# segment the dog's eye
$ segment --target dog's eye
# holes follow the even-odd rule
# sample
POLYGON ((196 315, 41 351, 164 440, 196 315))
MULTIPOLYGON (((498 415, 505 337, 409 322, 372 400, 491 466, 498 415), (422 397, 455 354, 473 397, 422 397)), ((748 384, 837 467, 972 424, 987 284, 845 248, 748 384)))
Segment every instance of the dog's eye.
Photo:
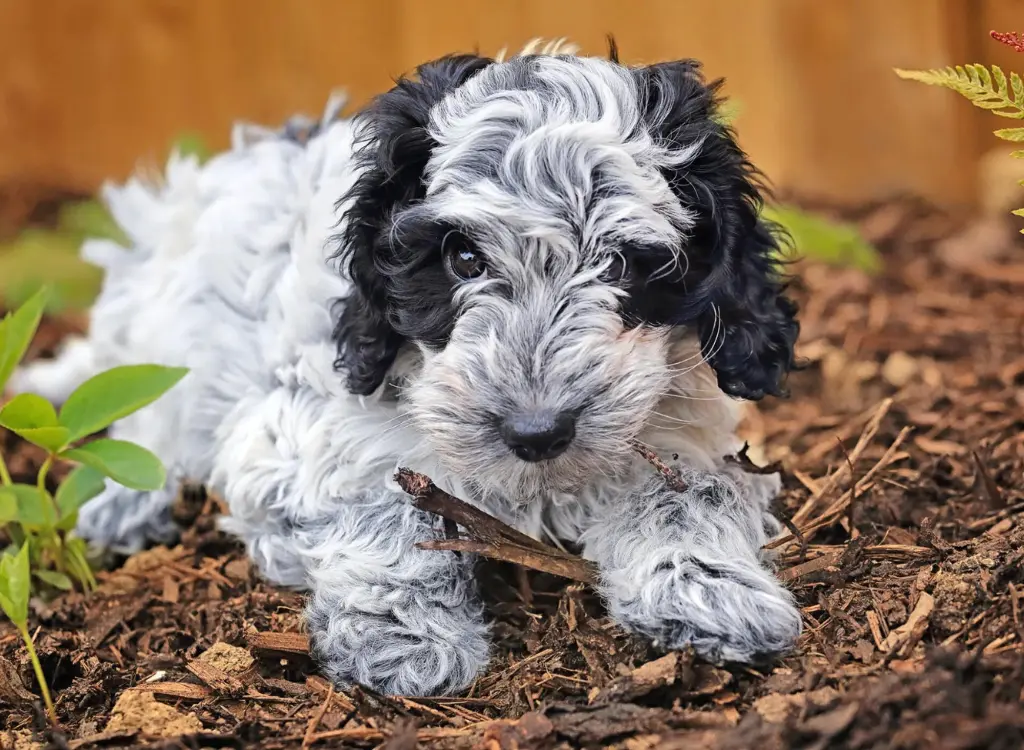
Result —
POLYGON ((447 265, 451 273, 458 279, 467 280, 477 278, 483 275, 486 270, 486 264, 482 255, 470 246, 464 238, 455 238, 446 239, 443 248, 447 265))
POLYGON ((600 276, 601 281, 612 284, 624 282, 629 275, 630 269, 629 265, 621 254, 616 254, 610 258, 600 276))

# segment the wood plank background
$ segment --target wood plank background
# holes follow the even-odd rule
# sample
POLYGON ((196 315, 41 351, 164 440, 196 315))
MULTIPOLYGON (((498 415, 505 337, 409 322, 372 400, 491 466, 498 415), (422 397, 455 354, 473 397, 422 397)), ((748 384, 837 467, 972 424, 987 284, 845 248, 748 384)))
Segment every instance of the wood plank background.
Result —
POLYGON ((616 35, 624 59, 634 64, 683 57, 703 59, 708 75, 727 77, 727 90, 741 105, 738 127, 744 146, 779 188, 852 202, 909 191, 946 204, 967 205, 977 202, 978 158, 993 145, 991 116, 976 110, 952 93, 902 81, 891 72, 893 66, 919 68, 978 61, 1024 70, 1024 57, 989 40, 987 30, 1024 28, 1023 0, 490 0, 0 0, 0 183, 31 183, 90 190, 107 178, 122 178, 141 160, 158 159, 181 132, 199 132, 212 146, 223 147, 236 118, 275 124, 294 111, 319 112, 330 90, 344 87, 355 105, 388 86, 391 78, 430 58, 454 51, 513 49, 534 36, 571 38, 589 53, 602 54, 607 33, 616 35))

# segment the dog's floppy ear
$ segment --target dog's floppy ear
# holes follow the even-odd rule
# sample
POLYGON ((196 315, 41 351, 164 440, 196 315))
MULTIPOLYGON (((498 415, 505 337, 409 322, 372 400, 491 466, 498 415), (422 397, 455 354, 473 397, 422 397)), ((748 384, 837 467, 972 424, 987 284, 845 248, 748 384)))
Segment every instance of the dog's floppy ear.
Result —
POLYGON ((684 279, 686 302, 678 323, 697 325, 705 358, 714 369, 723 392, 736 397, 757 400, 768 394, 784 395, 784 377, 793 367, 793 352, 799 329, 794 302, 785 295, 785 280, 779 263, 781 231, 760 217, 765 190, 756 171, 737 144, 732 129, 720 119, 717 93, 723 81, 705 84, 696 61, 684 60, 634 69, 640 89, 643 122, 657 144, 668 148, 669 153, 684 154, 686 149, 695 149, 690 158, 667 159, 661 169, 685 208, 696 214, 696 226, 689 230, 686 252, 690 267, 684 279))
POLYGON ((364 396, 375 391, 383 382, 404 340, 389 322, 389 299, 387 275, 381 271, 387 265, 392 217, 396 211, 424 197, 423 173, 436 143, 427 130, 431 109, 448 93, 493 61, 476 55, 448 56, 416 68, 416 77, 399 79, 391 90, 381 95, 359 116, 356 161, 361 172, 354 185, 338 205, 345 205, 337 255, 352 280, 352 289, 343 306, 334 335, 339 350, 335 367, 346 371, 348 390, 364 396))

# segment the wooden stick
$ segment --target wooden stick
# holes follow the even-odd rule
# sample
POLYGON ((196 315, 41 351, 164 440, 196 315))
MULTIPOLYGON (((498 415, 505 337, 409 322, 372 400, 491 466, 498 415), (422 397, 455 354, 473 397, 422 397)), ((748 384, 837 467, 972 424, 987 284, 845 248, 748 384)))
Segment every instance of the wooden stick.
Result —
POLYGON ((464 552, 513 563, 523 567, 556 575, 584 583, 593 584, 598 580, 597 570, 593 563, 540 542, 516 530, 477 508, 453 496, 439 488, 427 477, 402 467, 396 475, 396 480, 403 490, 412 496, 415 507, 461 525, 469 535, 468 539, 450 538, 420 542, 416 545, 422 549, 464 552))
POLYGON ((523 567, 556 575, 579 582, 594 585, 598 580, 597 568, 591 562, 575 556, 555 555, 506 543, 494 544, 465 539, 420 542, 416 545, 422 549, 460 551, 474 554, 519 565, 523 567))

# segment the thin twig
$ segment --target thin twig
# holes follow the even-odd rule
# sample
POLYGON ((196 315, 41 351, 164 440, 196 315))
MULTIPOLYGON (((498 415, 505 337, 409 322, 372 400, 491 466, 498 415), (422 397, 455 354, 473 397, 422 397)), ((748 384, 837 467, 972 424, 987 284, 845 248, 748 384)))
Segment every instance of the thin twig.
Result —
POLYGON ((586 584, 595 584, 598 579, 596 567, 590 561, 574 556, 557 556, 507 543, 494 544, 466 539, 440 540, 419 542, 416 546, 422 549, 455 551, 481 555, 481 556, 512 563, 535 570, 556 575, 586 584))
POLYGON ((402 468, 396 475, 396 480, 403 490, 412 496, 414 506, 462 526, 470 538, 449 538, 423 541, 416 545, 422 549, 464 552, 513 563, 528 568, 591 584, 597 581, 597 568, 590 562, 540 542, 512 528, 479 509, 440 489, 427 476, 402 468))
POLYGON ((688 488, 681 478, 678 472, 669 467, 654 451, 638 441, 631 441, 631 446, 634 450, 657 470, 665 479, 669 487, 678 492, 685 492, 688 488))
POLYGON ((309 747, 315 741, 316 731, 334 697, 335 691, 334 685, 332 683, 329 688, 328 694, 316 713, 309 721, 302 743, 303 748, 309 747))
MULTIPOLYGON (((848 465, 842 465, 829 475, 817 493, 813 495, 792 517, 793 522, 798 526, 803 526, 817 506, 826 499, 828 495, 846 475, 848 469, 848 465)), ((882 420, 888 412, 892 405, 894 399, 888 398, 881 403, 869 420, 849 457, 849 463, 856 462, 874 438, 878 431, 882 420)))

